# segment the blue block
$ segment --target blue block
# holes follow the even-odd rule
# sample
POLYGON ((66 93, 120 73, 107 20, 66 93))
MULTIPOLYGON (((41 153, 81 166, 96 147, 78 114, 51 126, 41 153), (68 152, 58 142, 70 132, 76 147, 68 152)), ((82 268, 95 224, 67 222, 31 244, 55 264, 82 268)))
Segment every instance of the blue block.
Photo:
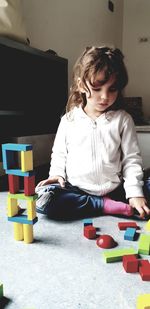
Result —
POLYGON ((84 226, 93 225, 93 220, 91 219, 85 219, 83 220, 84 226))
POLYGON ((31 144, 21 144, 9 143, 5 143, 7 144, 2 144, 2 149, 4 150, 19 151, 25 151, 32 150, 33 148, 31 144))
POLYGON ((130 227, 126 229, 124 236, 124 240, 134 240, 134 238, 136 234, 136 228, 130 228, 130 227))
POLYGON ((16 156, 16 152, 23 151, 32 150, 32 145, 28 144, 21 144, 5 143, 7 144, 2 144, 2 150, 3 164, 3 168, 6 170, 14 168, 15 170, 16 165, 17 165, 15 161, 16 156))
POLYGON ((19 223, 26 224, 34 225, 38 220, 38 217, 36 217, 32 220, 28 220, 27 217, 27 215, 23 215, 19 216, 18 215, 11 217, 8 217, 8 221, 19 223))
POLYGON ((6 169, 5 172, 7 174, 16 175, 25 177, 23 176, 31 176, 35 175, 35 172, 33 171, 23 172, 19 169, 6 169))

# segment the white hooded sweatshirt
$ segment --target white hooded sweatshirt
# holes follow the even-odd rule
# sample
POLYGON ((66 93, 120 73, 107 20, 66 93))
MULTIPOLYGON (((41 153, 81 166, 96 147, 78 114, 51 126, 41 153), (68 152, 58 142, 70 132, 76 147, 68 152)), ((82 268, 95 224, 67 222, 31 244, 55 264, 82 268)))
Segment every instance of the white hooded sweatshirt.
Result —
POLYGON ((101 114, 95 121, 88 117, 81 107, 75 107, 72 111, 62 117, 57 131, 52 151, 50 171, 49 172, 49 176, 54 176, 58 175, 63 177, 67 181, 73 185, 78 187, 88 193, 99 196, 103 196, 112 191, 124 180, 124 186, 126 194, 126 198, 135 197, 144 197, 142 188, 143 184, 143 175, 142 160, 139 147, 134 123, 131 116, 123 110, 111 111, 101 114))

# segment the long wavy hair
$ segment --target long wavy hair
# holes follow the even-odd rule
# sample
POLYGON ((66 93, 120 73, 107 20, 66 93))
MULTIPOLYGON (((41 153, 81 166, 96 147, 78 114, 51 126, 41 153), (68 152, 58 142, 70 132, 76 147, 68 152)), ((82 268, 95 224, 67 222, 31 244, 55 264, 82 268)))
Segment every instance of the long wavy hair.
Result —
POLYGON ((70 93, 66 107, 66 112, 70 111, 76 106, 82 105, 83 109, 85 107, 87 102, 85 93, 80 93, 78 85, 79 78, 84 88, 88 89, 89 93, 90 91, 87 85, 87 80, 92 86, 92 80, 94 80, 99 72, 104 72, 104 78, 103 85, 107 82, 112 74, 115 74, 116 79, 115 86, 118 91, 118 95, 116 101, 106 110, 116 110, 125 108, 124 107, 123 99, 122 101, 123 96, 122 92, 128 82, 128 76, 126 68, 123 60, 124 56, 121 51, 117 48, 107 47, 108 46, 97 47, 91 46, 93 47, 87 47, 82 54, 77 60, 73 68, 72 85, 70 89, 70 93))

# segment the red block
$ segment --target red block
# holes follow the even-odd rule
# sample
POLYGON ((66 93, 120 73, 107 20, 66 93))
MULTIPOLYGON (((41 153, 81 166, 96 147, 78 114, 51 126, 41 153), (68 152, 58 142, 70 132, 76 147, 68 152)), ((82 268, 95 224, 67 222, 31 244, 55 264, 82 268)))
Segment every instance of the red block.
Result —
POLYGON ((24 176, 24 194, 27 196, 34 195, 35 193, 35 177, 34 175, 32 176, 24 176))
POLYGON ((150 264, 148 260, 140 260, 139 265, 139 272, 141 277, 143 281, 150 281, 150 264))
POLYGON ((118 226, 120 230, 125 230, 129 227, 133 227, 134 228, 139 229, 139 226, 135 223, 137 222, 131 222, 133 221, 129 222, 118 222, 118 226))
POLYGON ((95 239, 96 237, 96 228, 94 226, 88 225, 89 226, 85 226, 84 229, 84 236, 89 239, 95 239))
POLYGON ((10 193, 14 194, 18 192, 19 192, 19 176, 15 175, 8 175, 8 179, 9 191, 10 193))
POLYGON ((123 266, 126 272, 131 273, 133 273, 138 272, 138 268, 139 262, 137 258, 136 259, 136 255, 125 255, 125 257, 124 255, 122 259, 123 263, 123 266))

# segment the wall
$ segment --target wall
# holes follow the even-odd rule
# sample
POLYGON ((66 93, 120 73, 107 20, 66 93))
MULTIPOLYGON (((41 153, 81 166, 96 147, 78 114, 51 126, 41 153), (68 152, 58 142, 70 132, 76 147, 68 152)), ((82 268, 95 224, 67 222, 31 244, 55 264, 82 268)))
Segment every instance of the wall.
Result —
POLYGON ((105 43, 114 44, 121 49, 122 43, 123 0, 113 0, 114 6, 115 8, 113 13, 108 10, 108 1, 104 0, 75 0, 77 1, 69 0, 29 0, 31 1, 22 0, 23 6, 24 17, 28 35, 32 46, 43 50, 52 49, 56 51, 59 55, 68 59, 69 63, 69 81, 70 79, 73 65, 76 59, 86 46, 95 45, 100 45, 105 43))
POLYGON ((150 62, 149 58, 150 52, 150 18, 149 14, 150 10, 150 1, 146 0, 133 0, 135 1, 128 0, 124 0, 123 29, 123 51, 126 57, 125 58, 128 69, 129 75, 129 84, 126 90, 126 95, 131 96, 141 96, 143 100, 143 105, 144 113, 146 118, 150 118, 150 110, 149 106, 150 102, 149 79, 150 73, 150 62), (139 39, 144 37, 149 38, 147 42, 140 43, 139 39))
POLYGON ((150 149, 149 145, 150 137, 150 132, 137 132, 137 135, 139 143, 140 148, 143 161, 144 168, 150 168, 150 149))

